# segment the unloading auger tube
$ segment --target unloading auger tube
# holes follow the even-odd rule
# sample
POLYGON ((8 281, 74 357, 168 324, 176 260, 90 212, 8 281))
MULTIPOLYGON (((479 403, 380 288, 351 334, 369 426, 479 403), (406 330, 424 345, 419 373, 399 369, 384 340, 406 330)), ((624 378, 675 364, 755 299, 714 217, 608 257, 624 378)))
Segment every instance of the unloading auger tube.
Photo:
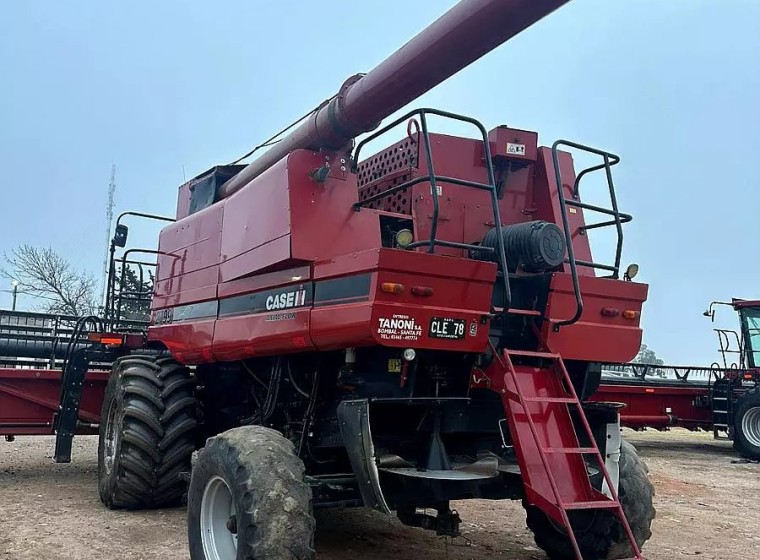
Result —
POLYGON ((305 122, 222 186, 219 198, 228 197, 296 149, 341 148, 354 138, 377 127, 382 120, 568 2, 570 0, 463 0, 451 9, 367 74, 354 76, 345 82, 338 94, 312 114, 305 122))

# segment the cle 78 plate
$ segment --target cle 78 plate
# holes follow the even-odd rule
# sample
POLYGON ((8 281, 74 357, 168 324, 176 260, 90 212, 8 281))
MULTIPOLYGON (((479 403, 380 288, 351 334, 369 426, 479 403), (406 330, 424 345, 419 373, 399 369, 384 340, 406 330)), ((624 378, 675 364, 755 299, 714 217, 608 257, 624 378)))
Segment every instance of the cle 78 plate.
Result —
POLYGON ((433 317, 430 322, 429 333, 428 333, 431 338, 448 339, 463 339, 465 335, 465 328, 466 324, 465 320, 459 319, 449 318, 433 317))

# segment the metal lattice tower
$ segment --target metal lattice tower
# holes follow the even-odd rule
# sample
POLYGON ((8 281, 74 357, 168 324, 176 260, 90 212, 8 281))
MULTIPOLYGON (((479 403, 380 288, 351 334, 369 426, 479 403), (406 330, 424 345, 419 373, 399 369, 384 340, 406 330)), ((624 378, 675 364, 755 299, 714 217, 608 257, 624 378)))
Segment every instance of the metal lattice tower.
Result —
POLYGON ((108 195, 106 207, 106 225, 105 248, 102 273, 102 297, 101 301, 105 302, 106 295, 108 286, 109 258, 110 251, 111 233, 112 224, 115 205, 114 198, 116 186, 115 179, 116 167, 113 163, 111 173, 111 177, 108 189, 108 195))

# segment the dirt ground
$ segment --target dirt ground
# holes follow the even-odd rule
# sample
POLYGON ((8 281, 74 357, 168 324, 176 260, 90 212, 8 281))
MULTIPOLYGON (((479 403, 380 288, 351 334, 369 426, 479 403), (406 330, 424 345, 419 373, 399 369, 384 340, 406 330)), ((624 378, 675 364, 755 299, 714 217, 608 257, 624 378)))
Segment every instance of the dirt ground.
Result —
MULTIPOLYGON (((99 502, 96 487, 96 438, 78 437, 71 465, 52 464, 53 439, 47 438, 19 438, 11 444, 0 440, 0 560, 187 560, 184 513, 182 509, 135 513, 107 511, 99 502)), ((756 530, 760 507, 760 464, 738 462, 729 442, 715 442, 709 434, 694 434, 679 430, 667 433, 625 433, 647 462, 656 488, 657 515, 652 538, 643 549, 647 560, 670 560, 695 556, 703 560, 760 559, 760 533, 756 530)), ((448 558, 453 560, 507 558, 515 560, 540 560, 546 557, 534 546, 531 534, 525 528, 523 511, 519 503, 474 501, 455 504, 463 520, 463 533, 472 543, 447 542, 421 530, 402 527, 395 519, 371 512, 353 510, 324 512, 318 516, 317 549, 320 560, 379 559, 412 560, 448 558)))

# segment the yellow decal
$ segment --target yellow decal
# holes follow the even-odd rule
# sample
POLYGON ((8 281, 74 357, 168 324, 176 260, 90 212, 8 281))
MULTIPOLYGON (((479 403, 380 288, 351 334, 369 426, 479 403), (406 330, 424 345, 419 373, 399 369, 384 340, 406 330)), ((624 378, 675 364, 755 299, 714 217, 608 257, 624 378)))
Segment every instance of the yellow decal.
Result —
POLYGON ((388 359, 388 373, 401 373, 402 369, 402 360, 398 359, 388 359))

